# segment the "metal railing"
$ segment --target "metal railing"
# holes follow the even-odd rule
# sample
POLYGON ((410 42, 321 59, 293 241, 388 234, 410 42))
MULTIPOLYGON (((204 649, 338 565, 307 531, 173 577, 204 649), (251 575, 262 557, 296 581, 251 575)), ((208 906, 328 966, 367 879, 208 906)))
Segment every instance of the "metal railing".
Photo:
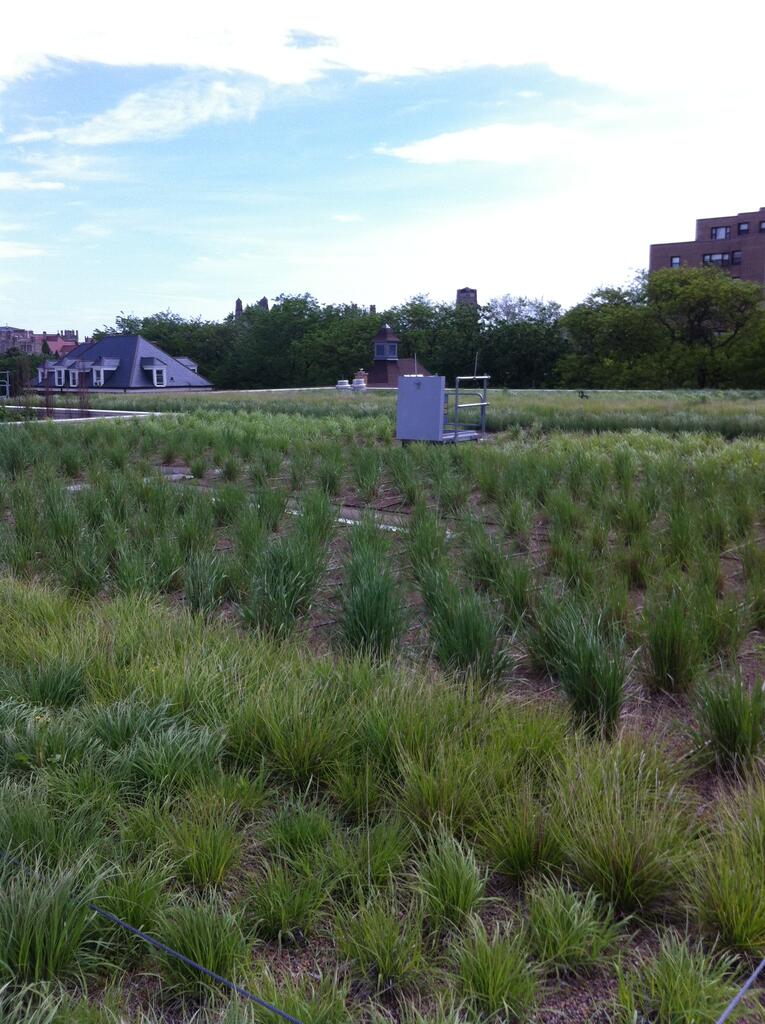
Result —
POLYGON ((483 438, 486 433, 486 413, 489 405, 488 396, 489 375, 473 375, 469 376, 456 376, 455 387, 445 392, 443 440, 448 441, 456 441, 476 436, 483 438), (470 409, 478 409, 477 422, 470 422, 464 419, 461 414, 470 409), (477 382, 483 382, 479 388, 463 389, 463 382, 477 382), (464 401, 465 398, 473 398, 477 401, 464 401))

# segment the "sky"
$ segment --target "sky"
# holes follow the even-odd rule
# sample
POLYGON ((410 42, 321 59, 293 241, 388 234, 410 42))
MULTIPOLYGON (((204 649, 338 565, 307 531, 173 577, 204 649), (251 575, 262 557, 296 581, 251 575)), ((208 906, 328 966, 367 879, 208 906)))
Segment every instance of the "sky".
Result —
POLYGON ((765 8, 760 2, 540 0, 530 3, 393 0, 378 6, 354 0, 284 0, 280 3, 137 0, 127 7, 86 0, 39 0, 3 13, 0 31, 0 322, 41 331, 74 328, 86 335, 123 312, 145 314, 166 310, 217 321, 232 311, 234 302, 308 291, 324 302, 352 302, 386 308, 419 293, 450 302, 459 286, 477 287, 480 302, 508 294, 574 304, 600 285, 624 283, 647 264, 649 243, 693 238, 695 219, 765 207, 762 46, 765 8))

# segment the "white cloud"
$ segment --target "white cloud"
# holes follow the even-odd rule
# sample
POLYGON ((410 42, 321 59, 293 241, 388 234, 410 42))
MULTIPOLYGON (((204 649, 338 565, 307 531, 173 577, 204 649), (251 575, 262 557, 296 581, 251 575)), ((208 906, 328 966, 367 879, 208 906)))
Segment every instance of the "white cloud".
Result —
POLYGON ((398 147, 378 146, 375 151, 380 154, 397 157, 414 163, 433 164, 474 161, 508 164, 526 164, 553 157, 564 152, 569 154, 580 153, 584 141, 581 135, 570 129, 550 124, 523 124, 499 123, 481 127, 446 133, 398 147))
POLYGON ((36 175, 50 175, 65 181, 115 181, 124 179, 126 174, 113 159, 79 153, 63 148, 57 151, 33 152, 24 153, 21 159, 23 163, 33 168, 36 175))
POLYGON ((33 244, 15 241, 6 241, 0 240, 0 259, 10 259, 34 257, 42 255, 45 250, 33 244))
POLYGON ((356 223, 361 222, 362 218, 358 213, 337 213, 332 215, 332 220, 338 223, 356 223))
POLYGON ((199 125, 211 122, 253 118, 261 104, 262 88, 253 82, 199 81, 187 76, 166 85, 135 92, 127 96, 116 106, 90 118, 78 125, 51 130, 22 132, 11 137, 10 141, 17 143, 54 139, 71 145, 94 146, 171 138, 199 125))
POLYGON ((0 175, 0 191, 14 191, 59 190, 64 188, 64 182, 42 179, 35 175, 27 175, 14 171, 2 171, 0 175))
POLYGON ((214 4, 191 4, 177 0, 134 0, 128 18, 119 17, 114 7, 99 0, 43 0, 36 4, 17 5, 0 38, 0 77, 9 80, 59 60, 102 63, 118 66, 153 65, 245 72, 278 84, 304 83, 332 68, 345 68, 378 78, 493 65, 501 67, 543 64, 560 73, 639 95, 710 94, 745 97, 759 92, 761 74, 755 53, 747 60, 740 41, 759 38, 765 14, 759 0, 740 0, 732 6, 706 0, 645 0, 639 7, 616 5, 610 0, 584 0, 577 4, 540 0, 533 4, 499 4, 494 0, 475 0, 469 7, 432 0, 392 0, 370 17, 369 7, 354 0, 288 0, 278 5, 242 4, 240 0, 219 0, 214 4))

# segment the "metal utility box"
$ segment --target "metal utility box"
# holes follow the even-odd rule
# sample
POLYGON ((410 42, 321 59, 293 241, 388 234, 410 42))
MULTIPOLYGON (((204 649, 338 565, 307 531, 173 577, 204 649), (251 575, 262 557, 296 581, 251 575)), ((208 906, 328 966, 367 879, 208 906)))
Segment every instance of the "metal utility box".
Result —
POLYGON ((441 376, 405 376, 399 376, 397 403, 397 439, 402 440, 431 441, 438 442, 442 441, 444 414, 445 378, 441 376))
POLYGON ((457 377, 455 389, 446 389, 444 376, 402 375, 398 382, 396 438, 402 441, 425 441, 439 443, 453 443, 478 439, 485 436, 486 422, 488 376, 457 377), (464 381, 481 381, 480 389, 465 391, 463 385, 464 381), (478 399, 469 402, 464 399, 478 399))

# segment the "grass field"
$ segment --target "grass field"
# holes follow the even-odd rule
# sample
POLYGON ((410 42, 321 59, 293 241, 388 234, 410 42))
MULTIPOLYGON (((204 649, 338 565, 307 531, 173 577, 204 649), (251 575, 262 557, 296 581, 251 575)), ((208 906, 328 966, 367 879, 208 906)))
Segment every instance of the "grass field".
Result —
MULTIPOLYGON (((497 394, 492 435, 480 446, 396 446, 391 396, 284 395, 142 396, 108 404, 179 411, 141 421, 0 425, 0 851, 0 1021, 275 1021, 94 914, 93 902, 307 1022, 611 1021, 617 1024, 714 1022, 765 948, 765 696, 765 449, 762 398, 744 395, 497 394)), ((757 988, 733 1020, 765 1018, 757 988)))

